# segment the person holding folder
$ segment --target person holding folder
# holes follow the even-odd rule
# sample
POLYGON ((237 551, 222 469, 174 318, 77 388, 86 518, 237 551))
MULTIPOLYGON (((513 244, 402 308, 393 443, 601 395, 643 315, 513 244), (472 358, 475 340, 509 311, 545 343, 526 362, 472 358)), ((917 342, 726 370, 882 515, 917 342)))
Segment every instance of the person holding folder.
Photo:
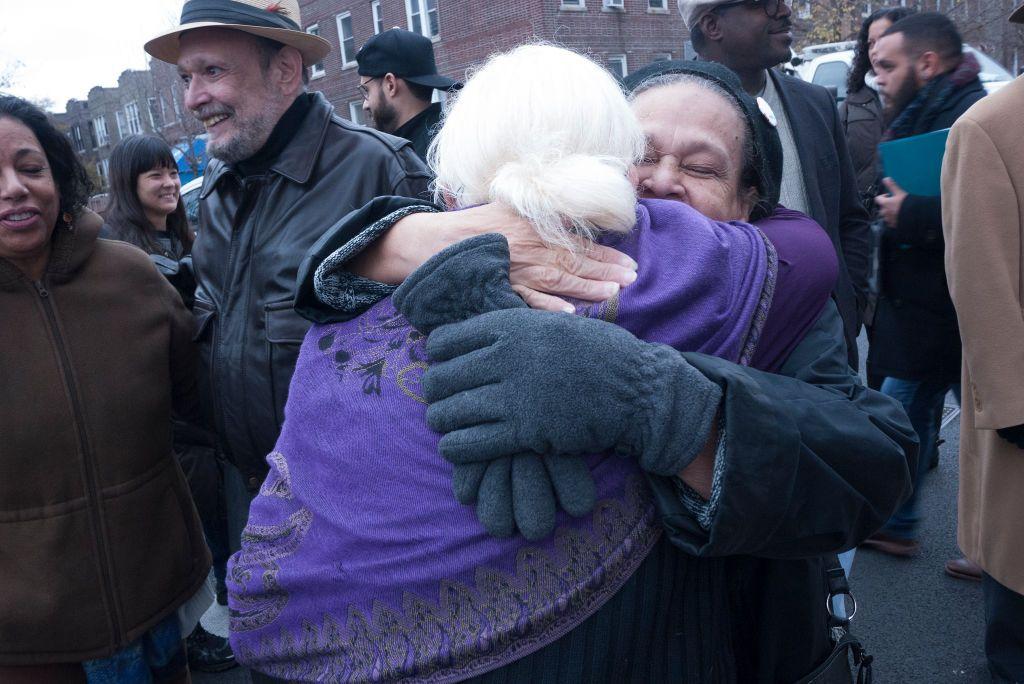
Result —
MULTIPOLYGON (((881 181, 889 192, 875 199, 885 226, 881 241, 880 268, 880 292, 868 365, 884 378, 881 391, 902 401, 921 443, 913 496, 864 545, 893 555, 908 556, 918 553, 920 519, 918 494, 923 475, 935 454, 943 399, 951 388, 959 397, 961 347, 956 315, 944 272, 941 197, 909 193, 888 176, 881 181)), ((876 42, 873 62, 889 125, 884 140, 901 141, 948 128, 985 93, 978 76, 980 68, 973 56, 962 53, 962 37, 952 21, 938 12, 924 12, 899 20, 876 42)), ((943 162, 938 151, 928 163, 936 173, 943 162)), ((925 172, 924 166, 911 176, 925 172)))

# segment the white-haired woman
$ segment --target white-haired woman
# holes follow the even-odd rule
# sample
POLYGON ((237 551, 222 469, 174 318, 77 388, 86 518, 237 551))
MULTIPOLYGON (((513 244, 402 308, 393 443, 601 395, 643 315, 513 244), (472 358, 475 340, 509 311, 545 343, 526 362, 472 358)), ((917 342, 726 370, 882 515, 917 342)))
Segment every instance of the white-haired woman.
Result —
MULTIPOLYGON (((584 253, 595 242, 613 245, 636 264, 635 278, 598 305, 577 304, 573 315, 529 311, 509 284, 509 253, 505 238, 489 234, 460 242, 431 258, 396 291, 353 320, 313 326, 303 345, 288 399, 287 419, 229 577, 233 645, 240 659, 259 670, 288 679, 334 681, 400 680, 573 681, 735 681, 760 670, 757 651, 739 643, 731 590, 739 580, 725 561, 697 559, 723 501, 709 474, 730 457, 730 425, 748 418, 765 427, 780 419, 795 434, 794 417, 768 405, 760 415, 735 414, 718 382, 709 379, 676 350, 698 352, 736 364, 750 363, 764 339, 773 292, 807 303, 776 336, 799 336, 803 317, 815 318, 831 287, 827 273, 797 292, 778 279, 777 250, 750 224, 714 222, 680 201, 637 200, 627 172, 643 150, 644 135, 613 79, 589 60, 557 48, 531 45, 492 59, 471 78, 451 109, 432 153, 440 195, 451 208, 496 201, 526 219, 542 244, 562 244, 584 253), (542 353, 520 368, 525 375, 552 374, 532 388, 535 405, 500 395, 513 370, 502 350, 523 344, 542 353), (558 327, 565 336, 516 339, 540 315, 540 331, 558 327), (653 501, 668 496, 676 516, 662 521, 653 501), (467 390, 483 382, 484 392, 462 402, 454 378, 467 390), (516 423, 529 413, 539 424, 516 423)), ((306 286, 326 305, 350 305, 352 275, 339 268, 348 256, 331 248, 332 234, 317 249, 336 253, 319 261, 306 286)), ((802 531, 802 550, 844 544, 850 523, 826 511, 813 543, 802 531)), ((776 465, 788 472, 819 472, 831 466, 799 450, 799 438, 776 465)), ((879 463, 899 482, 902 455, 883 446, 899 425, 872 437, 879 463)), ((792 521, 780 513, 773 523, 791 533, 792 521)), ((804 646, 818 660, 817 643, 804 646)))

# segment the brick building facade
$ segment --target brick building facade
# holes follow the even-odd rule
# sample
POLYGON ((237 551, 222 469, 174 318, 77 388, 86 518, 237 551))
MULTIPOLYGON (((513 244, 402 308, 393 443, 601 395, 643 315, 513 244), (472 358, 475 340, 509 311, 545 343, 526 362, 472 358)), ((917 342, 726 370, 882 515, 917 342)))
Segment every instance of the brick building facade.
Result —
MULTIPOLYGON (((433 37, 439 72, 463 80, 467 70, 494 52, 531 40, 551 41, 588 54, 622 76, 658 59, 684 57, 686 32, 673 0, 514 0, 500 4, 472 3, 465 0, 300 0, 304 29, 317 33, 332 43, 332 53, 312 69, 310 89, 323 91, 341 115, 359 121, 363 118, 354 57, 359 48, 371 35, 396 25, 433 37)), ((184 107, 184 92, 175 67, 153 59, 148 71, 123 71, 115 88, 93 87, 85 100, 68 100, 65 113, 53 115, 58 125, 65 131, 82 158, 99 191, 106 191, 110 152, 122 138, 135 133, 155 134, 190 155, 195 139, 203 134, 203 128, 184 107)), ((199 159, 186 159, 197 166, 199 159)))
POLYGON ((495 4, 453 0, 300 0, 304 29, 316 33, 332 43, 333 51, 314 69, 311 87, 324 93, 342 115, 359 121, 361 102, 354 53, 375 33, 395 26, 417 31, 435 40, 435 55, 440 73, 462 81, 468 69, 491 54, 530 40, 550 41, 587 54, 622 76, 658 59, 683 58, 687 34, 674 0, 511 0, 495 4))
MULTIPOLYGON (((361 100, 354 58, 359 47, 374 34, 397 25, 433 37, 439 72, 463 80, 467 70, 493 53, 533 39, 553 42, 590 55, 617 74, 626 75, 658 59, 692 57, 692 52, 675 0, 512 0, 494 4, 452 0, 300 0, 304 29, 318 33, 332 44, 332 52, 312 70, 311 89, 323 92, 341 115, 361 121, 361 100)), ((198 170, 199 160, 190 152, 204 129, 184 108, 184 92, 175 67, 152 59, 148 71, 124 71, 114 88, 93 87, 86 100, 69 100, 66 113, 55 115, 56 122, 66 131, 100 189, 105 191, 109 154, 118 141, 133 133, 154 133, 186 152, 187 162, 198 170)), ((884 5, 907 4, 923 9, 944 11, 958 23, 967 41, 1015 72, 1024 66, 1024 30, 1005 21, 1016 0, 894 0, 884 5)), ((863 18, 884 3, 853 0, 806 0, 792 3, 797 50, 815 41, 814 36, 829 35, 828 41, 854 38, 863 18), (824 22, 835 22, 835 28, 822 32, 824 22)))
POLYGON ((155 134, 172 146, 179 145, 189 151, 193 140, 203 133, 202 126, 183 108, 184 94, 176 68, 153 59, 149 70, 125 70, 119 77, 117 87, 95 87, 90 90, 86 100, 68 100, 65 113, 54 115, 55 122, 69 137, 84 163, 99 192, 106 191, 108 184, 109 158, 112 150, 122 138, 135 134, 155 134))

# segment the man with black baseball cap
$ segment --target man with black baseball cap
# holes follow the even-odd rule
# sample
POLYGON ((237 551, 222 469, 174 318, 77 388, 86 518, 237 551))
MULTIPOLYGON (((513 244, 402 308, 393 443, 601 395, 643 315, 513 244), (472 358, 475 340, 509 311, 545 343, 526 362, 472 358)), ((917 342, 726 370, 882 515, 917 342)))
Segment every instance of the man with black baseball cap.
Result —
POLYGON ((364 98, 363 111, 369 116, 373 128, 410 140, 417 155, 424 159, 441 115, 441 103, 431 103, 434 88, 447 90, 461 86, 458 81, 438 74, 431 40, 417 33, 393 27, 373 37, 365 43, 356 56, 360 78, 359 88, 364 98))

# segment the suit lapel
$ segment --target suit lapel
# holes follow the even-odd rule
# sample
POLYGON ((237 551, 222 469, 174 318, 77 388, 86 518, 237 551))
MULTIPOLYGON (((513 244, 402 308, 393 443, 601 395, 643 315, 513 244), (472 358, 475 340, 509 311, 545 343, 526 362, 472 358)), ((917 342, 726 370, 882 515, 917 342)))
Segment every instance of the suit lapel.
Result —
POLYGON ((818 161, 819 153, 835 145, 831 139, 826 139, 822 133, 827 130, 827 125, 820 113, 807 98, 794 95, 787 80, 774 69, 769 69, 769 75, 772 79, 778 93, 790 125, 799 156, 811 217, 822 226, 827 226, 827 218, 822 192, 823 183, 831 182, 834 173, 822 172, 818 161))

